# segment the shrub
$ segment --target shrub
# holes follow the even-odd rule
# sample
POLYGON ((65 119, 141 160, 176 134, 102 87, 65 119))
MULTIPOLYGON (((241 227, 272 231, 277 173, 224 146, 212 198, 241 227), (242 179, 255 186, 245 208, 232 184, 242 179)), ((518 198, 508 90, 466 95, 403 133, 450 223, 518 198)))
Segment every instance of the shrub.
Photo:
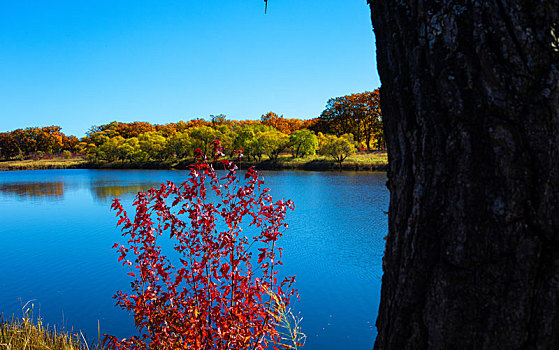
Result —
MULTIPOLYGON (((132 313, 140 334, 129 339, 120 340, 113 336, 105 335, 105 344, 112 349, 265 349, 268 344, 281 341, 282 335, 275 329, 279 322, 274 312, 278 304, 287 306, 294 291, 291 287, 295 277, 286 278, 279 282, 277 278, 282 250, 275 244, 287 225, 284 220, 287 210, 294 208, 291 200, 273 202, 268 189, 262 189, 263 177, 251 167, 246 171, 244 184, 239 180, 236 165, 232 161, 219 160, 226 170, 221 178, 198 148, 196 152, 197 162, 191 168, 188 180, 179 185, 169 181, 158 188, 138 193, 134 203, 136 214, 132 221, 117 198, 111 206, 117 213, 127 244, 114 244, 119 253, 119 260, 133 271, 129 273, 133 278, 131 295, 119 290, 115 296, 118 305, 132 313), (175 259, 164 255, 158 238, 167 233, 173 243, 175 259), (245 236, 241 224, 248 222, 257 229, 252 238, 245 236), (210 194, 218 199, 215 204, 210 201, 210 194)), ((222 155, 218 140, 214 141, 215 161, 222 155)))

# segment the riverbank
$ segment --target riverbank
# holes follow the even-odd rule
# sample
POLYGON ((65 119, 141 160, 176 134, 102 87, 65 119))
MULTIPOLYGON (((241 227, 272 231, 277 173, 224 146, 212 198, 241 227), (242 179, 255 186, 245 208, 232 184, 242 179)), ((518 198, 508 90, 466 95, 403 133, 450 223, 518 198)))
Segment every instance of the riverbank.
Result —
POLYGON ((36 160, 32 159, 20 160, 16 160, 0 161, 0 171, 29 170, 56 169, 61 169, 84 168, 90 163, 84 159, 78 158, 73 158, 69 159, 61 158, 53 158, 51 159, 40 159, 36 160))
MULTIPOLYGON (((187 160, 132 162, 124 162, 120 161, 110 162, 92 162, 79 158, 66 159, 62 158, 52 158, 54 159, 24 160, 13 160, 0 162, 0 171, 29 170, 54 169, 187 169, 192 164, 192 160, 187 160)), ((260 170, 295 170, 328 171, 339 170, 338 163, 330 158, 322 156, 311 156, 304 158, 294 158, 288 155, 280 156, 276 162, 266 159, 259 162, 249 162, 244 160, 239 164, 241 168, 245 168, 253 166, 260 170)), ((346 159, 342 164, 342 171, 386 171, 388 166, 387 153, 380 151, 379 152, 363 153, 354 154, 346 159)))

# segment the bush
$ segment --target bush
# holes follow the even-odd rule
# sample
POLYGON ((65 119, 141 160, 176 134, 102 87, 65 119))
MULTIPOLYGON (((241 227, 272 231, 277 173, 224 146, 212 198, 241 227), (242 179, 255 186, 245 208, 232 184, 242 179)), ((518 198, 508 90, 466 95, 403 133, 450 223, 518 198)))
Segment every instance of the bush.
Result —
MULTIPOLYGON (((119 291, 115 296, 118 305, 132 313, 141 334, 132 338, 119 340, 113 336, 105 335, 105 344, 112 349, 265 349, 269 342, 278 343, 283 337, 276 328, 281 323, 275 310, 289 304, 289 300, 294 291, 291 287, 294 277, 277 280, 278 268, 281 263, 281 249, 275 245, 287 225, 284 220, 287 210, 294 208, 291 200, 273 202, 268 189, 262 189, 263 177, 251 167, 246 171, 244 184, 239 180, 234 162, 220 160, 227 172, 220 178, 201 150, 196 149, 197 163, 191 167, 188 180, 179 185, 169 181, 158 188, 138 193, 135 201, 136 215, 132 221, 116 198, 111 208, 118 211, 119 224, 128 240, 126 244, 115 244, 123 264, 132 268, 132 295, 119 291), (156 240, 167 233, 173 243, 174 255, 179 257, 174 260, 163 254, 161 245, 156 240), (258 230, 252 238, 246 237, 240 224, 247 221, 258 230), (218 199, 216 204, 209 201, 210 193, 218 199)), ((216 160, 222 155, 218 141, 214 141, 216 160)), ((285 348, 297 348, 296 344, 285 348)))

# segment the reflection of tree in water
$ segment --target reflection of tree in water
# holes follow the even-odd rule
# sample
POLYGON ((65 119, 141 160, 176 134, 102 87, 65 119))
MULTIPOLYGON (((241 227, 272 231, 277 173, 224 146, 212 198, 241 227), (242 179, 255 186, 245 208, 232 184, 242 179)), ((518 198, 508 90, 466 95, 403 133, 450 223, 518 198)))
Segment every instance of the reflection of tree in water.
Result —
MULTIPOLYGON (((75 186, 64 182, 14 182, 10 183, 0 183, 0 195, 9 196, 15 196, 23 198, 43 198, 51 200, 59 200, 63 198, 65 189, 66 190, 75 186)), ((137 192, 146 190, 152 187, 159 187, 161 183, 152 182, 120 183, 117 181, 95 181, 91 183, 90 188, 93 196, 96 200, 106 202, 116 197, 120 197, 127 194, 131 194, 135 195, 137 192)))
POLYGON ((4 183, 0 184, 0 192, 4 195, 11 195, 23 198, 28 198, 41 197, 49 199, 62 199, 64 192, 64 182, 33 182, 25 183, 4 183))
POLYGON ((107 201, 128 194, 135 194, 141 191, 147 190, 152 187, 159 187, 161 183, 150 182, 131 184, 121 184, 110 182, 99 181, 97 182, 93 182, 91 187, 91 191, 95 199, 101 201, 107 201))

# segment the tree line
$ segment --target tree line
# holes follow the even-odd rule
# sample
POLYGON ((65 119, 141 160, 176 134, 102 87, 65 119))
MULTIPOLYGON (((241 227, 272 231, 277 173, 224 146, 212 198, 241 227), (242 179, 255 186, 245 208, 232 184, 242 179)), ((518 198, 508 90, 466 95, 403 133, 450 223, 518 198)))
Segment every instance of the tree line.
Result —
POLYGON ((340 163, 358 149, 384 148, 378 90, 339 97, 329 100, 325 109, 319 118, 305 120, 299 119, 288 119, 271 112, 262 115, 261 120, 230 120, 224 115, 210 116, 209 120, 199 118, 187 121, 157 125, 144 122, 125 123, 116 121, 98 126, 92 126, 83 139, 64 135, 59 126, 53 126, 41 128, 33 127, 0 133, 0 158, 7 159, 19 158, 64 152, 80 154, 91 161, 129 161, 133 162, 179 160, 192 157, 196 148, 207 154, 211 153, 213 140, 219 139, 226 154, 232 155, 234 150, 242 149, 245 158, 251 161, 262 161, 264 156, 275 162, 281 153, 289 152, 293 157, 299 158, 318 153, 331 156, 340 163))
POLYGON ((10 132, 6 132, 0 133, 0 158, 9 159, 19 156, 20 157, 34 155, 60 153, 64 151, 77 152, 80 141, 76 136, 66 136, 61 130, 61 126, 48 126, 46 127, 29 127, 22 129, 17 129, 10 132))

